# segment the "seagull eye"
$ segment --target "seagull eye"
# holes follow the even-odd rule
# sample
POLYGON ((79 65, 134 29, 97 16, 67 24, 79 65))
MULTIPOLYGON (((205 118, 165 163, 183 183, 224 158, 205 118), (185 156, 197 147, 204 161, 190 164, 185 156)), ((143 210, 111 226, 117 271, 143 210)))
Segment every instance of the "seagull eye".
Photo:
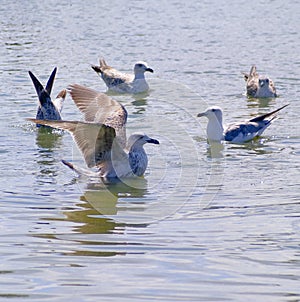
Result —
POLYGON ((269 83, 269 79, 266 79, 266 83, 269 83))
POLYGON ((138 67, 143 67, 143 64, 137 64, 138 67))
POLYGON ((212 109, 212 112, 215 112, 216 110, 217 109, 212 109))

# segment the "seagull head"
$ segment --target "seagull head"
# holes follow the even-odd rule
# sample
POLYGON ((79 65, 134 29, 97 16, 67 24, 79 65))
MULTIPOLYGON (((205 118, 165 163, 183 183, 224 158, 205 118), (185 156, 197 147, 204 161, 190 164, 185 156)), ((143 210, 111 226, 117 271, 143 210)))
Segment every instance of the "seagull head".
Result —
POLYGON ((268 79, 270 78, 263 78, 259 79, 259 86, 262 87, 269 87, 270 80, 268 79))
POLYGON ((218 141, 218 142, 222 140, 224 136, 223 135, 224 130, 222 122, 222 111, 220 107, 215 106, 207 108, 204 112, 198 114, 197 116, 200 117, 204 116, 208 118, 208 123, 206 131, 207 133, 207 137, 209 141, 218 141))
POLYGON ((198 114, 197 117, 201 117, 205 116, 206 117, 210 120, 217 119, 222 125, 222 109, 219 107, 215 106, 205 109, 207 110, 203 112, 198 114))
POLYGON ((138 148, 143 146, 144 144, 149 143, 155 144, 159 144, 159 141, 150 137, 143 133, 133 133, 128 139, 127 145, 127 149, 129 150, 133 148, 138 148))
POLYGON ((143 61, 140 61, 136 63, 134 67, 134 73, 137 74, 143 74, 147 71, 152 73, 154 72, 152 68, 149 67, 147 63, 143 61))

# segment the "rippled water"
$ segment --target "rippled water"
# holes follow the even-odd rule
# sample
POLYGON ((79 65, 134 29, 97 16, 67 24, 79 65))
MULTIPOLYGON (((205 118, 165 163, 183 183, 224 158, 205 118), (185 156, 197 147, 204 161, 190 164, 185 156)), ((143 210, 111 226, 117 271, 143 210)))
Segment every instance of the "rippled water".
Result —
MULTIPOLYGON (((225 1, 163 1, 157 2, 137 1, 83 2, 77 1, 6 1, 0 8, 1 36, 0 61, 1 139, 0 144, 1 204, 0 254, 1 258, 0 299, 33 301, 149 301, 300 301, 300 228, 299 179, 300 159, 299 113, 300 73, 298 4, 279 0, 229 3, 225 1), (27 72, 31 70, 44 84, 55 65, 59 68, 53 90, 54 95, 71 83, 79 83, 104 92, 106 87, 89 66, 97 63, 99 56, 104 56, 109 64, 129 73, 136 60, 146 60, 156 73, 147 76, 151 87, 150 93, 136 96, 112 96, 125 105, 129 113, 128 132, 139 129, 160 140, 160 146, 146 146, 150 164, 143 180, 106 185, 84 178, 78 178, 60 162, 63 158, 84 167, 84 163, 69 134, 38 129, 24 119, 35 116, 37 101, 35 91, 27 72), (225 123, 270 111, 286 103, 290 104, 259 140, 241 145, 226 144, 208 147, 205 136, 206 119, 196 119, 197 113, 214 104, 223 107, 225 123), (269 75, 275 82, 280 98, 266 100, 251 100, 244 97, 245 84, 240 72, 249 71, 251 64, 257 64, 258 72, 269 75)), ((65 119, 74 120, 83 118, 68 96, 63 113, 65 119)))

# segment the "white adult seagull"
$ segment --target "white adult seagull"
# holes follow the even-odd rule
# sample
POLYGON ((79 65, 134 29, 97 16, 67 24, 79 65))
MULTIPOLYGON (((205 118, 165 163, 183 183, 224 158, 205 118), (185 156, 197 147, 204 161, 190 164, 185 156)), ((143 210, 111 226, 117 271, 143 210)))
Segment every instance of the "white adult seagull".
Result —
POLYGON ((147 168, 148 162, 147 155, 143 147, 145 143, 159 144, 158 140, 151 138, 143 133, 134 133, 126 140, 126 131, 125 126, 127 118, 127 113, 125 108, 120 104, 106 95, 89 88, 76 84, 68 86, 68 89, 75 103, 84 114, 85 118, 85 122, 77 121, 55 121, 32 119, 27 119, 36 123, 68 131, 72 136, 83 156, 86 164, 90 168, 95 167, 99 170, 96 172, 80 168, 64 160, 63 163, 80 174, 85 174, 91 176, 96 176, 106 178, 118 178, 138 176, 142 176, 147 168))
POLYGON ((239 122, 230 124, 226 127, 224 127, 222 119, 223 114, 221 108, 216 106, 210 107, 204 112, 198 114, 197 116, 200 117, 204 116, 208 118, 207 133, 207 138, 210 143, 214 141, 219 142, 223 140, 228 141, 235 143, 242 143, 250 140, 255 137, 260 136, 267 127, 270 126, 276 117, 276 113, 289 105, 287 104, 269 113, 261 115, 251 119, 238 123, 239 122))
POLYGON ((134 74, 129 74, 123 73, 108 65, 102 57, 99 66, 95 65, 91 65, 92 69, 96 71, 101 77, 105 83, 109 90, 114 91, 120 93, 133 93, 133 94, 145 92, 149 89, 149 86, 145 79, 145 72, 149 72, 153 73, 153 69, 149 67, 147 63, 143 61, 137 62, 134 66, 134 74))

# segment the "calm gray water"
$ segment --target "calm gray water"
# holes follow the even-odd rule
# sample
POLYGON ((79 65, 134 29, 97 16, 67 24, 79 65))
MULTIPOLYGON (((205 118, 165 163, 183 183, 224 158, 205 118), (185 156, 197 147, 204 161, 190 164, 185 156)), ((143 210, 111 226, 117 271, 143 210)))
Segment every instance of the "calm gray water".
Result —
MULTIPOLYGON (((1 199, 0 260, 0 300, 20 301, 183 301, 300 301, 300 158, 299 112, 300 108, 299 2, 282 0, 266 1, 176 1, 54 1, 3 1, 0 10, 1 31, 0 66, 1 137, 0 146, 1 199), (97 63, 100 56, 105 57, 108 63, 128 73, 136 61, 145 60, 156 72, 152 75, 147 74, 151 88, 148 94, 136 96, 113 96, 125 105, 129 113, 128 132, 140 130, 161 141, 159 146, 146 146, 150 163, 143 180, 107 185, 84 178, 78 179, 71 170, 61 164, 63 158, 84 167, 84 163, 69 133, 40 131, 25 120, 35 116, 37 104, 35 91, 28 74, 29 69, 45 84, 54 66, 59 67, 52 96, 71 83, 79 83, 103 92, 107 89, 89 65, 97 63), (240 145, 226 144, 208 147, 205 135, 206 119, 197 120, 196 115, 211 104, 223 107, 225 122, 239 120, 270 111, 286 103, 290 104, 258 141, 240 145), (252 64, 257 64, 258 72, 269 75, 275 82, 280 98, 266 100, 250 100, 244 96, 245 84, 240 72, 247 72, 252 64)), ((79 120, 83 118, 69 96, 62 113, 66 120, 79 120)))

